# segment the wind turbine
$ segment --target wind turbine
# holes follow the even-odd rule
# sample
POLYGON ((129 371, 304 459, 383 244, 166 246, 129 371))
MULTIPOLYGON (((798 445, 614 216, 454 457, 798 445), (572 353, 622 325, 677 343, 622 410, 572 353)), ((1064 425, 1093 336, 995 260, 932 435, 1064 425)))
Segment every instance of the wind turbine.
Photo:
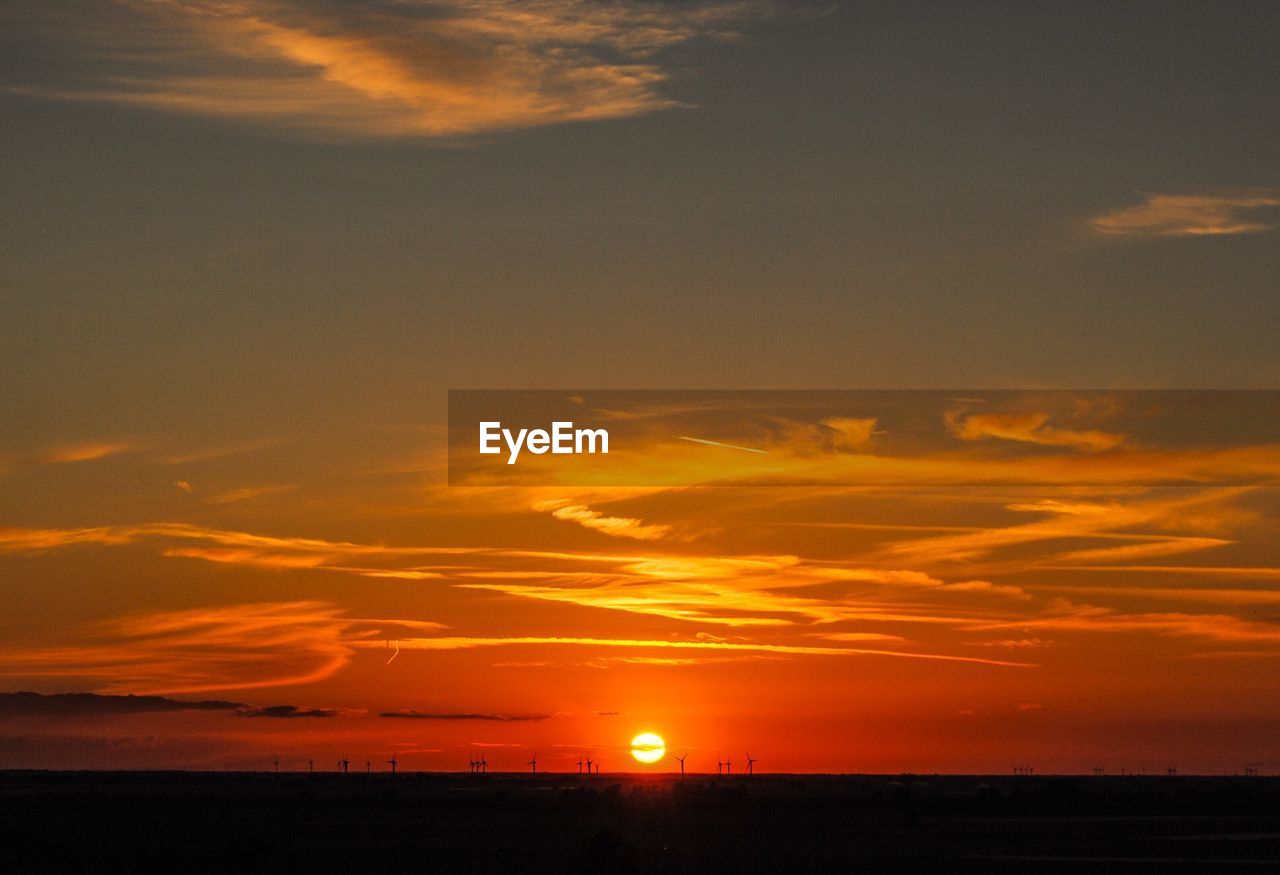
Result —
POLYGON ((531 765, 532 769, 532 773, 536 774, 537 770, 537 766, 536 751, 533 751, 532 758, 527 764, 531 765))
POLYGON ((308 763, 308 769, 309 773, 314 772, 314 760, 309 758, 308 763))
POLYGON ((481 771, 482 772, 487 774, 487 758, 483 753, 478 765, 481 771))
POLYGON ((753 775, 753 767, 756 760, 752 758, 748 752, 746 755, 748 771, 749 776, 753 775))
POLYGON ((276 773, 279 773, 280 761, 278 756, 276 756, 273 761, 274 763, 274 769, 276 773))
POLYGON ((366 774, 371 774, 371 760, 366 759, 366 774))
POLYGON ((349 772, 349 760, 346 754, 344 754, 342 759, 338 763, 341 773, 345 774, 349 772))
POLYGON ((726 775, 732 775, 731 768, 731 760, 726 759, 725 763, 726 775))
POLYGON ((719 775, 723 774, 723 769, 724 765, 723 761, 717 760, 717 774, 719 775))
POLYGON ((581 755, 577 763, 578 774, 582 774, 583 768, 583 760, 581 755))
POLYGON ((394 774, 396 773, 397 763, 397 758, 395 754, 393 754, 392 758, 387 761, 391 768, 391 773, 394 774))
POLYGON ((680 766, 680 773, 683 778, 685 771, 685 761, 687 758, 687 753, 686 755, 674 758, 679 762, 680 766))
POLYGON ((592 774, 592 761, 588 755, 586 760, 586 764, 587 772, 588 776, 592 774))

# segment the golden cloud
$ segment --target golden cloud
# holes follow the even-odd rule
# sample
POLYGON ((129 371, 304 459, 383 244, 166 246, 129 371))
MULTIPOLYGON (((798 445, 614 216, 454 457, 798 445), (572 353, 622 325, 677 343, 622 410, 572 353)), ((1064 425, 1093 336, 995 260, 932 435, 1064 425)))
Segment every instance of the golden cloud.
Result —
POLYGON ((351 655, 348 632, 350 624, 336 607, 322 602, 304 601, 223 606, 180 611, 139 614, 100 623, 82 631, 71 644, 27 648, 9 647, 0 652, 0 675, 28 678, 76 678, 96 683, 100 691, 163 694, 236 690, 310 683, 328 677, 346 665, 351 655))
POLYGON ((1274 220, 1263 218, 1265 210, 1280 207, 1280 195, 1272 190, 1254 190, 1239 193, 1222 195, 1185 195, 1151 194, 1140 204, 1112 211, 1090 219, 1090 225, 1096 233, 1114 236, 1214 236, 1257 233, 1272 230, 1275 226, 1274 220))
POLYGON ((1050 414, 1038 412, 1006 412, 963 415, 949 413, 946 418, 948 426, 954 435, 963 440, 972 441, 993 438, 1049 446, 1068 447, 1089 451, 1109 450, 1125 441, 1125 436, 1093 430, 1079 431, 1049 426, 1050 414))
POLYGON ((408 0, 393 4, 336 4, 281 0, 128 0, 99 9, 61 12, 55 7, 13 21, 13 26, 41 27, 43 35, 68 41, 59 59, 109 60, 109 74, 86 62, 80 71, 62 71, 56 84, 35 81, 15 90, 35 96, 127 104, 161 110, 245 120, 327 136, 390 137, 463 137, 493 131, 638 115, 678 105, 660 89, 670 73, 661 60, 662 51, 693 40, 731 38, 738 23, 765 13, 766 4, 729 0, 677 4, 577 2, 573 0, 408 0))

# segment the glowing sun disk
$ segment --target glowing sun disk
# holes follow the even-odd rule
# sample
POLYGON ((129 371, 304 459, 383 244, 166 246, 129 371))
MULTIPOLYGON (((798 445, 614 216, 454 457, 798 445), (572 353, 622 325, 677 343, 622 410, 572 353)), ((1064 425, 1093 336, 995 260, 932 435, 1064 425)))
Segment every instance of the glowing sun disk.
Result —
POLYGON ((665 756, 665 741, 659 736, 649 731, 638 735, 631 741, 631 755, 638 761, 645 764, 656 763, 665 756))

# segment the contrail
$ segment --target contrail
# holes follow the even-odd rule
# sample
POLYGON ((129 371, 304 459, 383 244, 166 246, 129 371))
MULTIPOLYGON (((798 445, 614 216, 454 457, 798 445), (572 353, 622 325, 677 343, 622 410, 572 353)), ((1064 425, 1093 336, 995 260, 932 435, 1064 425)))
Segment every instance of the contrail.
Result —
POLYGON ((395 647, 395 651, 387 661, 384 665, 390 665, 393 660, 397 657, 400 651, 399 646, 398 640, 394 641, 395 647))
POLYGON ((743 451, 760 454, 768 454, 765 450, 728 444, 689 436, 678 436, 679 439, 704 445, 719 447, 743 451))

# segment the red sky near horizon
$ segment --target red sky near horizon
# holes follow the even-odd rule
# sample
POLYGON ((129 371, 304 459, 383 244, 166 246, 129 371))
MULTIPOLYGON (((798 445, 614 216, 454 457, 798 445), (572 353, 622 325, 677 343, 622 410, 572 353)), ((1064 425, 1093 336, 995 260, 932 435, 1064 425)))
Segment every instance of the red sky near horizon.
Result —
MULTIPOLYGON (((786 414, 766 413, 764 429, 715 435, 723 445, 691 444, 679 463, 668 440, 617 453, 618 467, 686 464, 693 457, 709 482, 749 481, 741 460, 770 471, 830 472, 831 486, 442 486, 439 454, 414 486, 372 468, 356 481, 303 481, 293 441, 170 453, 135 445, 61 447, 10 472, 12 488, 76 472, 61 489, 81 489, 80 519, 117 514, 102 483, 129 483, 135 513, 173 521, 0 529, 0 555, 23 589, 24 612, 11 622, 2 667, 8 688, 98 694, 69 700, 10 699, 0 716, 8 766, 261 768, 265 762, 399 761, 405 769, 449 770, 483 752, 494 770, 519 770, 535 751, 543 770, 573 771, 584 755, 612 770, 640 768, 627 754, 632 736, 654 730, 697 772, 750 751, 765 771, 1004 772, 1012 763, 1074 773, 1092 769, 1228 771, 1265 762, 1277 714, 1267 667, 1280 655, 1274 483, 1280 456, 1274 445, 1224 441, 1236 429, 1266 430, 1275 400, 1273 393, 1182 395, 1200 430, 1178 436, 1178 412, 1148 393, 992 393, 990 397, 866 395, 858 417, 812 414, 785 392, 768 394, 786 414), (219 472, 255 466, 278 475, 252 488, 219 486, 219 472), (947 485, 992 469, 1027 479, 1002 485, 947 485), (60 602, 55 581, 94 580, 75 603, 60 602), (876 470, 894 477, 883 485, 847 486, 850 465, 873 483, 876 470), (159 703, 101 698, 130 694, 164 697, 159 703), (1065 470, 1076 486, 1035 480, 1065 470), (1155 469, 1176 485, 1142 482, 1155 469), (1205 417, 1232 420, 1207 433, 1205 417)), ((671 405, 618 409, 619 395, 574 397, 586 420, 605 415, 662 433, 671 405)), ((699 429, 699 410, 686 398, 671 434, 699 429)))
POLYGON ((1280 384, 1280 278, 1276 5, 984 4, 428 0, 377 2, 87 2, 8 4, 0 11, 0 374, 0 768, 263 768, 399 762, 404 769, 459 769, 480 752, 494 769, 575 770, 580 755, 621 770, 636 733, 657 731, 694 772, 753 754, 763 771, 1050 772, 1279 769, 1280 562, 1273 404, 1165 429, 1123 389, 1273 389, 1280 384), (642 452, 618 457, 628 481, 541 477, 489 488, 447 486, 448 389, 987 388, 1032 389, 1013 406, 974 390, 905 420, 891 409, 774 411, 756 432, 646 418, 642 452), (738 481, 748 460, 773 487, 689 487, 689 482, 738 481))

